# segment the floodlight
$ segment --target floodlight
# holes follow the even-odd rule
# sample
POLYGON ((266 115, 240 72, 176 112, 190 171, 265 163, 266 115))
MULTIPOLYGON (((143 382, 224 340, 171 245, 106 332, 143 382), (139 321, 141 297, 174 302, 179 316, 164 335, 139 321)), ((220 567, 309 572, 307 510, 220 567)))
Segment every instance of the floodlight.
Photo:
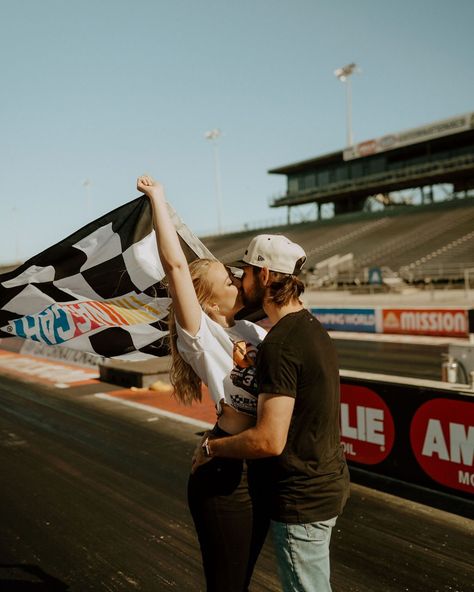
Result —
POLYGON ((334 75, 342 82, 346 83, 346 108, 347 130, 347 146, 349 147, 353 146, 352 119, 352 97, 351 82, 350 78, 353 73, 359 73, 360 70, 355 63, 350 63, 334 71, 334 75))

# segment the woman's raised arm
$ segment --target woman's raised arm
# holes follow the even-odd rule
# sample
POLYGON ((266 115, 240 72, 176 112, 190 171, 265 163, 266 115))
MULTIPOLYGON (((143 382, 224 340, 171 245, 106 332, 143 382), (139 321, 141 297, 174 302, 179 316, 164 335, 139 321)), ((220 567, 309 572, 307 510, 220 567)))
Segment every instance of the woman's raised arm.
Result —
POLYGON ((153 223, 156 235, 159 256, 169 283, 170 294, 173 301, 176 318, 181 327, 194 336, 199 331, 201 316, 201 308, 196 295, 189 270, 188 263, 182 249, 173 223, 169 215, 163 186, 152 178, 148 176, 142 176, 137 179, 137 189, 145 194, 149 199, 152 207, 153 217, 153 223))

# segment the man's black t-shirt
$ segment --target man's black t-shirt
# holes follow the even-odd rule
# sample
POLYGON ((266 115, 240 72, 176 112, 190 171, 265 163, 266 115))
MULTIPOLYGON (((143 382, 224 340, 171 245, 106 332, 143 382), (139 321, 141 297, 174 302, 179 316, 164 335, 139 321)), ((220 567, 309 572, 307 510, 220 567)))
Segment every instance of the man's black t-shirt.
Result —
POLYGON ((305 523, 329 519, 341 513, 348 496, 349 486, 349 474, 340 442, 339 415, 340 411, 339 372, 335 349, 326 331, 315 317, 304 309, 285 316, 272 328, 261 344, 257 359, 257 377, 259 392, 294 397, 295 403, 285 449, 280 456, 262 460, 258 462, 271 504, 271 516, 274 520, 290 523, 305 523))

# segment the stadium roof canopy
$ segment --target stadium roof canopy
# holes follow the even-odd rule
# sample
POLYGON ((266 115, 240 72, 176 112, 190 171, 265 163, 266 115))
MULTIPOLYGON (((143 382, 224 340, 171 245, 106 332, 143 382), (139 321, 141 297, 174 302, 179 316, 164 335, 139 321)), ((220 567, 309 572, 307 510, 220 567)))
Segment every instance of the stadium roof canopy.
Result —
POLYGON ((344 150, 272 169, 268 173, 288 175, 287 191, 284 195, 273 200, 271 207, 290 207, 310 203, 323 204, 332 202, 335 206, 335 214, 360 210, 368 197, 381 194, 387 196, 391 192, 412 188, 421 188, 438 184, 452 184, 454 194, 474 188, 474 112, 366 141, 344 150))

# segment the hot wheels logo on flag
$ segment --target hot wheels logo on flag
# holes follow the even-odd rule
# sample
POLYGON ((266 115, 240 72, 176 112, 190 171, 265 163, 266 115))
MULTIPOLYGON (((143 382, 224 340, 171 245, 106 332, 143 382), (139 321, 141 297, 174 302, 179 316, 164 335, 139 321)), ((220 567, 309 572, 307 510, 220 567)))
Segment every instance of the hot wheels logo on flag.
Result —
POLYGON ((166 316, 166 309, 157 307, 156 300, 143 294, 130 293, 122 297, 101 301, 77 301, 69 303, 54 303, 37 314, 25 316, 11 321, 3 330, 20 337, 44 343, 48 345, 61 344, 76 337, 108 327, 126 326, 150 323, 166 316))

